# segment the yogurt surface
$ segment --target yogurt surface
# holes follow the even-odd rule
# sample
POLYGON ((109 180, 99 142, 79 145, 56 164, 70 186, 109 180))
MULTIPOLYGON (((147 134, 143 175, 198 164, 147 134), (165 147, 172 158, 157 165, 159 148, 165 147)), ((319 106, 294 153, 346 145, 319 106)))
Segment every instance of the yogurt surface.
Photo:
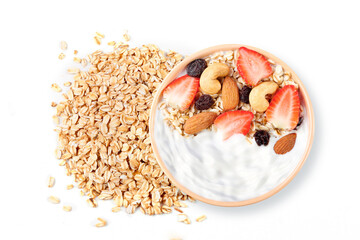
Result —
POLYGON ((163 118, 161 110, 159 108, 156 113, 154 136, 159 154, 161 158, 175 179, 186 188, 199 195, 206 198, 219 201, 241 201, 251 199, 257 197, 270 191, 283 182, 294 170, 301 160, 305 151, 308 137, 308 123, 306 112, 303 113, 305 119, 296 132, 297 136, 296 142, 294 148, 289 152, 283 155, 278 155, 274 152, 273 147, 276 142, 281 137, 276 137, 271 136, 268 146, 258 146, 252 138, 251 140, 252 144, 248 142, 245 136, 238 134, 234 135, 224 142, 220 133, 208 130, 204 130, 194 137, 186 137, 182 136, 176 131, 167 126, 163 118))

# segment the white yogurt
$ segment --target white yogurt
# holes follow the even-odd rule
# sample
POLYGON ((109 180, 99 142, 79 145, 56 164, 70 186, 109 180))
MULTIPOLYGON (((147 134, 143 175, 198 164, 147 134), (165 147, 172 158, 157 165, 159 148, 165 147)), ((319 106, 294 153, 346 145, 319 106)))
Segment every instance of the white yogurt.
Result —
POLYGON ((273 147, 278 138, 271 137, 268 146, 258 146, 253 139, 251 145, 243 135, 237 134, 225 141, 222 140, 221 134, 214 131, 205 130, 194 137, 183 137, 176 131, 169 128, 164 121, 161 110, 158 110, 156 114, 154 135, 158 150, 161 158, 175 179, 181 184, 193 192, 203 197, 214 200, 221 201, 241 201, 257 197, 270 191, 280 184, 291 174, 302 159, 307 144, 308 132, 308 122, 306 117, 297 131, 297 137, 295 146, 291 151, 283 155, 279 155, 275 154, 273 147))

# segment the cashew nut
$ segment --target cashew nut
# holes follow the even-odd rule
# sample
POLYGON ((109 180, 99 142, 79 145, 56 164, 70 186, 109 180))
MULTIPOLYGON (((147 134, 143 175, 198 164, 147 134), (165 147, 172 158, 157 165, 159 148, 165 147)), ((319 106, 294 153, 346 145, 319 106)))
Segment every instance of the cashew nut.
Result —
POLYGON ((228 75, 230 71, 230 69, 226 64, 222 63, 213 63, 206 68, 201 75, 200 80, 200 87, 203 92, 210 94, 215 94, 219 92, 221 88, 221 84, 219 80, 216 78, 223 77, 224 77, 228 75))
POLYGON ((272 82, 263 82, 257 86, 252 89, 249 96, 249 101, 251 106, 255 111, 260 112, 265 112, 268 107, 269 107, 269 103, 267 99, 266 100, 266 95, 270 94, 274 94, 277 90, 278 89, 278 85, 276 83, 272 82))

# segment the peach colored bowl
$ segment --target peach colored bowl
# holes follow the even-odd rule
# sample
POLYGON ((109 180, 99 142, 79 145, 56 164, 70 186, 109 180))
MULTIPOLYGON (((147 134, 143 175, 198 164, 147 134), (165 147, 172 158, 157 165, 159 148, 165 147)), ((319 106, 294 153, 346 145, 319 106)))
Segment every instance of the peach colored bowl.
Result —
POLYGON ((210 47, 195 53, 187 57, 168 74, 161 85, 154 98, 150 115, 150 135, 152 147, 156 158, 163 171, 176 186, 182 191, 197 200, 213 205, 231 207, 243 206, 259 202, 268 198, 275 194, 285 187, 296 175, 302 167, 310 152, 313 141, 314 133, 314 119, 313 108, 309 97, 305 87, 298 77, 291 68, 278 58, 271 54, 260 49, 249 46, 238 44, 227 44, 225 45, 221 45, 210 47), (162 94, 163 89, 171 82, 178 77, 178 76, 193 59, 203 58, 216 52, 234 50, 243 46, 256 51, 273 60, 284 68, 284 70, 291 73, 294 80, 298 83, 302 104, 305 106, 309 123, 309 133, 306 148, 300 161, 289 177, 288 177, 280 184, 269 192, 254 198, 246 200, 230 202, 224 201, 217 201, 203 197, 189 190, 175 179, 161 158, 154 138, 155 118, 156 111, 158 110, 158 104, 162 94))

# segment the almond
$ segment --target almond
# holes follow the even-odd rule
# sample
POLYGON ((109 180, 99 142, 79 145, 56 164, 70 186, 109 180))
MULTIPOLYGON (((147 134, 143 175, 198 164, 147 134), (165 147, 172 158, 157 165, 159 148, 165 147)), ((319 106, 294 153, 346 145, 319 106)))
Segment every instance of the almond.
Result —
POLYGON ((217 116, 217 114, 212 112, 203 112, 193 116, 187 120, 184 126, 184 132, 188 134, 194 134, 198 133, 203 130, 211 126, 217 116))
POLYGON ((222 93, 223 109, 226 111, 234 109, 238 106, 239 102, 239 90, 235 80, 234 79, 230 77, 226 77, 223 82, 222 89, 222 93))
POLYGON ((274 146, 274 150, 276 154, 284 154, 292 150, 295 144, 297 135, 295 134, 297 133, 291 133, 281 138, 276 142, 274 146))

